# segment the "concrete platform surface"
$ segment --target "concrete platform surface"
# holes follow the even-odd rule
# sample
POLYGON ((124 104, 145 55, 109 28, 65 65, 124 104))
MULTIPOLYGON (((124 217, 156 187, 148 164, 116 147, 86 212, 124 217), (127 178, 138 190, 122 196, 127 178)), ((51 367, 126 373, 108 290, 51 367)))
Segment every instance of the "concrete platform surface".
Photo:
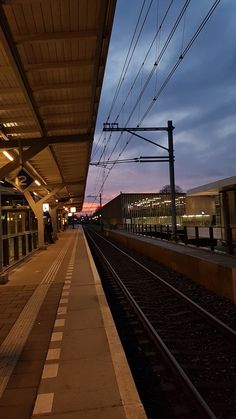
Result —
POLYGON ((0 286, 0 419, 8 419, 50 418, 55 419, 142 419, 147 418, 140 400, 101 285, 100 279, 88 248, 82 229, 74 229, 61 233, 57 242, 44 251, 37 252, 27 261, 19 265, 9 273, 9 283, 0 286))

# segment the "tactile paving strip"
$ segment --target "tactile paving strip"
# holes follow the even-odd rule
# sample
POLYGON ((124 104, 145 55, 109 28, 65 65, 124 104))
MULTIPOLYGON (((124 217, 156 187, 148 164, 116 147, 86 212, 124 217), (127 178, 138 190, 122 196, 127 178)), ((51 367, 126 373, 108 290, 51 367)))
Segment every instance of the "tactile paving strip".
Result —
POLYGON ((64 249, 62 249, 57 258, 51 266, 41 282, 36 289, 21 313, 15 324, 2 344, 0 348, 0 398, 2 395, 8 382, 25 344, 43 302, 50 286, 54 279, 59 269, 71 243, 71 239, 64 249))
MULTIPOLYGON (((62 294, 66 293, 69 298, 69 291, 64 291, 65 289, 69 290, 70 288, 71 280, 67 280, 63 281, 68 284, 64 285, 59 307, 57 314, 57 319, 55 320, 54 329, 51 338, 51 342, 59 344, 57 348, 49 348, 47 357, 41 379, 41 382, 48 379, 55 378, 58 372, 61 349, 60 345, 63 339, 63 331, 65 324, 66 318, 60 318, 61 315, 66 315, 67 310, 68 298, 62 298, 66 296, 62 294), (66 304, 64 306, 60 304, 66 304), (55 360, 57 362, 55 365, 55 360)), ((53 402, 54 394, 53 390, 49 393, 42 393, 39 386, 39 390, 35 404, 33 414, 33 416, 43 414, 47 414, 51 412, 53 407, 53 402)), ((67 279, 68 272, 71 272, 71 278, 73 273, 77 246, 78 240, 78 230, 76 236, 76 237, 67 270, 66 277, 67 279)))

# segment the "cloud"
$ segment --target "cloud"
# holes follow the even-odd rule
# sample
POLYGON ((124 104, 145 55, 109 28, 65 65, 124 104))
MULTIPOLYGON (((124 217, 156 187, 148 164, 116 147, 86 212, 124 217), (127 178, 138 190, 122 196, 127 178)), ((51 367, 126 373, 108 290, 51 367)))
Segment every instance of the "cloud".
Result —
MULTIPOLYGON (((219 5, 205 27, 152 108, 143 121, 141 126, 165 126, 168 120, 172 120, 175 127, 174 136, 176 183, 186 189, 226 177, 235 176, 236 130, 235 116, 236 110, 236 74, 235 29, 236 1, 226 0, 219 5)), ((105 122, 112 102, 138 15, 141 1, 130 0, 128 12, 126 0, 120 0, 117 4, 117 8, 98 116, 95 143, 100 137, 103 122, 105 122)), ((158 13, 154 8, 141 37, 121 89, 120 94, 112 112, 112 117, 119 115, 118 121, 120 126, 126 122, 155 61, 155 54, 164 44, 171 22, 173 23, 181 6, 178 2, 178 10, 174 9, 158 40, 154 47, 147 65, 143 68, 130 96, 120 114, 119 111, 127 95, 152 39, 158 24, 154 22, 158 13)), ((151 80, 129 123, 135 126, 146 110, 178 57, 182 47, 184 48, 196 29, 201 19, 212 4, 210 0, 201 0, 192 3, 185 17, 185 23, 182 23, 157 73, 151 80)), ((105 184, 104 191, 108 198, 121 191, 136 192, 155 191, 168 182, 168 164, 116 164, 105 184)), ((121 158, 151 155, 164 152, 140 139, 132 138, 121 158)), ((94 185, 102 185, 97 181, 99 169, 89 170, 87 190, 94 190, 94 185)), ((142 135, 165 146, 167 142, 166 133, 146 133, 142 135)), ((123 133, 112 158, 116 159, 130 136, 123 133)), ((109 156, 119 135, 112 134, 105 156, 109 156)), ((154 5, 160 4, 159 23, 166 7, 166 1, 161 0, 154 5)), ((98 157, 103 150, 102 140, 96 156, 98 157)))

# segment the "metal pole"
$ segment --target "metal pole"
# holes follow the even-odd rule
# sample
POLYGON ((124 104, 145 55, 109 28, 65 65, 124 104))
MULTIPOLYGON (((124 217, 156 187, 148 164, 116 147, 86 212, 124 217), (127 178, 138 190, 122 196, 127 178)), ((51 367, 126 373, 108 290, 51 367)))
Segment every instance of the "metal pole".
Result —
POLYGON ((100 200, 100 211, 102 208, 102 196, 101 192, 99 196, 100 200))
POLYGON ((174 164, 174 159, 173 138, 173 131, 174 127, 173 126, 172 121, 168 121, 168 140, 169 160, 169 169, 170 181, 171 201, 171 208, 172 228, 172 235, 175 241, 176 239, 177 241, 176 220, 176 215, 175 194, 175 185, 174 164))
POLYGON ((233 254, 232 237, 232 232, 230 222, 229 203, 227 191, 222 191, 222 198, 223 222, 223 227, 224 235, 223 240, 226 241, 227 250, 229 254, 233 254))
MULTIPOLYGON (((4 265, 3 256, 3 246, 2 231, 3 233, 2 224, 2 216, 1 199, 1 191, 0 194, 0 284, 5 284, 8 280, 8 273, 5 272, 4 274, 3 269, 4 265)), ((6 244, 8 247, 8 240, 6 240, 6 244)), ((9 261, 9 258, 8 259, 9 261)))
POLYGON ((102 195, 101 192, 99 196, 100 208, 100 212, 101 218, 100 216, 101 231, 103 231, 103 221, 102 206, 102 195))
POLYGON ((2 272, 3 268, 3 247, 2 230, 2 214, 1 197, 1 192, 0 195, 0 273, 2 272))

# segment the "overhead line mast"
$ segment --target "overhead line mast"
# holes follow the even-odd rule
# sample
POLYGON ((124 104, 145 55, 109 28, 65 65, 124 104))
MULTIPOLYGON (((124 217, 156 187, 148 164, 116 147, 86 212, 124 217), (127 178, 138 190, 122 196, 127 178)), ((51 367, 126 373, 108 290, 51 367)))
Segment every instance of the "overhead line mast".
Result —
MULTIPOLYGON (((118 123, 104 123, 103 128, 103 132, 128 132, 133 135, 141 139, 154 145, 167 151, 168 155, 165 157, 165 161, 169 162, 170 189, 171 191, 171 207, 172 229, 172 235, 175 240, 177 240, 176 217, 175 192, 175 186, 174 163, 173 133, 174 127, 172 121, 168 121, 167 126, 165 127, 133 127, 129 128, 129 127, 122 128, 118 126, 118 123), (145 132, 150 131, 166 131, 168 134, 168 147, 165 147, 138 134, 135 133, 141 131, 145 132)), ((155 155, 153 158, 155 162, 155 157, 158 158, 155 155)), ((114 164, 119 162, 118 159, 114 164)), ((152 160, 149 161, 152 162, 152 160)))

